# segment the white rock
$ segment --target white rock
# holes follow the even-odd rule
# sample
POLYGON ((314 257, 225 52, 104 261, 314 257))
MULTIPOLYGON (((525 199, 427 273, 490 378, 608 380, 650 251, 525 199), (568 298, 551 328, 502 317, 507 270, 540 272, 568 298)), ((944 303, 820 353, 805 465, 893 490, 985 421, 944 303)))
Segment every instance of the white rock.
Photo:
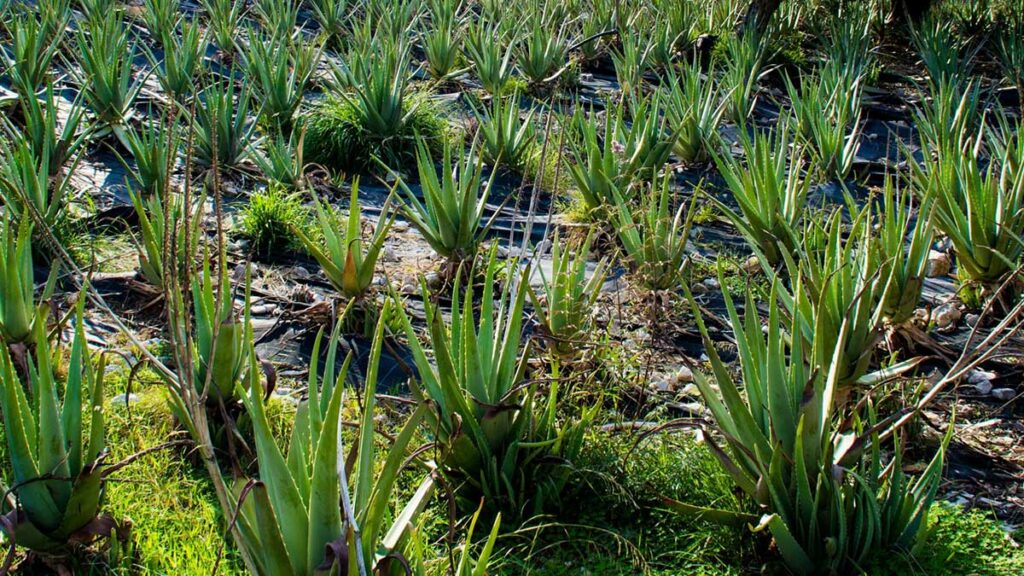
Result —
POLYGON ((978 394, 985 396, 992 392, 993 388, 992 383, 986 380, 983 380, 974 384, 975 389, 978 394))
POLYGON ((965 323, 970 327, 973 328, 977 325, 980 320, 980 315, 972 313, 964 316, 965 323))
POLYGON ((673 386, 667 380, 663 379, 658 379, 651 382, 649 386, 653 391, 665 393, 666 392, 670 392, 673 390, 673 386))
POLYGON ((929 252, 926 270, 926 276, 932 278, 945 276, 949 274, 952 263, 949 253, 933 250, 929 252))
POLYGON ((440 275, 436 272, 431 272, 426 274, 424 278, 426 283, 428 287, 433 289, 441 286, 443 281, 440 275))
POLYGON ((674 377, 677 384, 684 384, 689 383, 693 381, 693 374, 689 367, 684 366, 680 366, 676 372, 674 377))
POLYGON ((118 394, 110 398, 109 402, 112 406, 119 407, 136 404, 138 401, 138 397, 136 394, 132 393, 127 395, 123 394, 118 394))
POLYGON ((941 329, 950 327, 956 324, 961 319, 961 312, 958 307, 951 303, 946 303, 934 309, 932 315, 932 319, 937 327, 941 329))
POLYGON ((996 375, 994 372, 981 370, 973 370, 967 374, 967 382, 971 384, 978 384, 982 382, 987 382, 995 379, 996 375))

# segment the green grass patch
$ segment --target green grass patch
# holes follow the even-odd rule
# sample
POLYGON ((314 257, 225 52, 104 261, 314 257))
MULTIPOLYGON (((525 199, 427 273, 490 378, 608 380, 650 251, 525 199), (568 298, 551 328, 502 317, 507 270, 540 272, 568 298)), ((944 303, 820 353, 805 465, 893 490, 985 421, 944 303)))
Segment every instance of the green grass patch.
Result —
POLYGON ((252 251, 256 257, 263 259, 271 259, 283 253, 301 251, 302 247, 298 237, 293 230, 293 226, 308 227, 310 215, 297 193, 290 193, 278 185, 271 185, 266 189, 251 196, 248 204, 239 214, 237 234, 250 241, 252 251))
POLYGON ((331 96, 313 108, 305 118, 306 133, 304 143, 304 152, 308 161, 337 172, 381 172, 375 158, 394 168, 414 165, 417 135, 428 143, 432 151, 440 150, 444 141, 451 136, 442 105, 425 93, 415 93, 406 100, 407 114, 411 111, 400 133, 394 136, 383 138, 367 130, 361 125, 353 103, 343 98, 331 96))

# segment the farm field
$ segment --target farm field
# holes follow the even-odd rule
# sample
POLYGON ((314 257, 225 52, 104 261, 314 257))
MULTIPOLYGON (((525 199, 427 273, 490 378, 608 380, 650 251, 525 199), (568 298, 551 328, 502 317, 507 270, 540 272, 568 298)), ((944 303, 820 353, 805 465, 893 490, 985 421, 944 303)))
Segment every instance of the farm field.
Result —
POLYGON ((1024 0, 0 0, 0 575, 691 575, 1024 575, 1024 73, 1024 0))

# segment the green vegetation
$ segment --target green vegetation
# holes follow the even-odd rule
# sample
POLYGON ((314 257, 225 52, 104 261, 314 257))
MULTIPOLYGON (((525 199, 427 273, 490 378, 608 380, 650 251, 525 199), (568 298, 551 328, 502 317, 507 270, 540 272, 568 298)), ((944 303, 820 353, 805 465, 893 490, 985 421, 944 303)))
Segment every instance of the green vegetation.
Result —
POLYGON ((927 11, 903 0, 202 0, 143 0, 131 6, 109 0, 0 1, 0 405, 1 574, 180 574, 484 576, 490 574, 795 575, 929 573, 1016 575, 1024 570, 1024 553, 998 523, 1015 502, 998 482, 986 486, 999 519, 942 502, 963 493, 965 452, 999 449, 1014 464, 1012 408, 976 380, 1010 381, 1017 372, 1012 347, 1024 329, 1024 144, 1015 96, 1021 88, 1020 0, 935 1, 927 11))

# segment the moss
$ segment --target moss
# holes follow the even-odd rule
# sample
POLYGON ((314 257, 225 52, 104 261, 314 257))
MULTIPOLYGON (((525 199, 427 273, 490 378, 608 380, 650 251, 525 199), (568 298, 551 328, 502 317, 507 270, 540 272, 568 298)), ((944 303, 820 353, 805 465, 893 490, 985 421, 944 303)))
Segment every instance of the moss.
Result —
POLYGON ((406 104, 412 112, 399 135, 383 138, 368 131, 359 123, 359 117, 352 102, 340 97, 329 97, 311 110, 304 120, 306 128, 304 152, 308 161, 337 172, 379 172, 380 168, 375 159, 379 159, 387 165, 397 167, 415 163, 416 136, 425 139, 434 151, 440 150, 445 139, 451 136, 442 105, 426 94, 418 93, 408 98, 406 104))

